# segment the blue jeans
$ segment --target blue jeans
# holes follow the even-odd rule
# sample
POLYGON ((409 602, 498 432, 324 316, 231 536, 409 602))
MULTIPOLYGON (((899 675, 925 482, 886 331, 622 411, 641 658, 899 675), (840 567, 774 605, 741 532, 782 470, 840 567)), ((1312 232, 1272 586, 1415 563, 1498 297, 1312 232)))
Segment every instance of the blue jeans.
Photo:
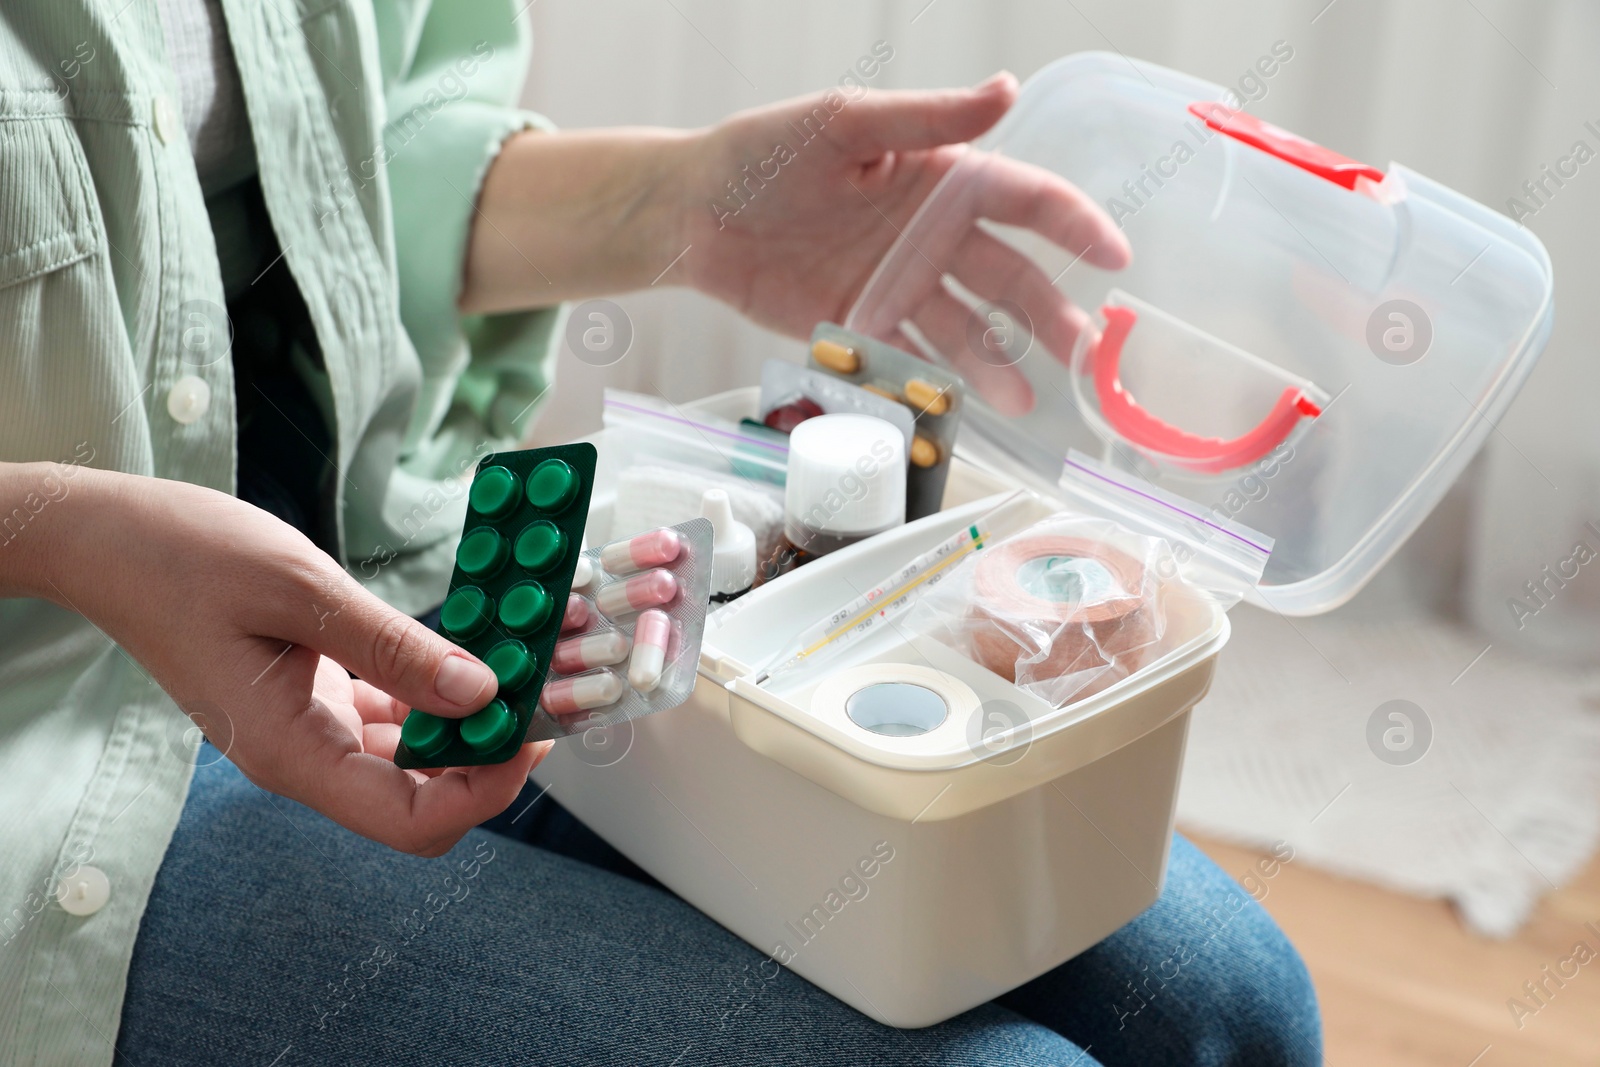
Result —
POLYGON ((135 947, 117 1047, 119 1065, 477 1064, 600 1065, 884 1064, 889 1065, 1313 1065, 1321 1063, 1320 1024, 1313 989, 1299 957, 1265 912, 1190 843, 1175 840, 1165 892, 1151 909, 1083 955, 999 999, 932 1028, 901 1031, 874 1022, 784 969, 773 975, 765 956, 656 884, 553 802, 530 788, 508 812, 437 860, 405 856, 354 835, 308 809, 260 790, 207 745, 184 812, 155 884, 135 947))

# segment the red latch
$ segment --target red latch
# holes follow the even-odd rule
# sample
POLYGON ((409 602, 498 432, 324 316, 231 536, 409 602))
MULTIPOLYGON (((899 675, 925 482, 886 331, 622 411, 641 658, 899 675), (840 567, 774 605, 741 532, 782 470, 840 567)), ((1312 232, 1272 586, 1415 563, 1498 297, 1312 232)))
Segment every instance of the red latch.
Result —
POLYGON ((1364 178, 1381 183, 1386 175, 1378 168, 1350 159, 1322 146, 1262 120, 1246 112, 1230 108, 1218 101, 1197 101, 1189 105, 1188 111, 1204 121, 1207 126, 1348 189, 1355 190, 1358 178, 1364 178))

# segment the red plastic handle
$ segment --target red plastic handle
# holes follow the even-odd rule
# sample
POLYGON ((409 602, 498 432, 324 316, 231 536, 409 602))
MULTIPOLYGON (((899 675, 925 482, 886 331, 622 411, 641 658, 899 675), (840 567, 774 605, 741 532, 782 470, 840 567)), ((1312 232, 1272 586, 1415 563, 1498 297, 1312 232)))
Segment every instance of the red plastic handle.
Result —
POLYGON ((1129 307, 1106 305, 1100 309, 1107 323, 1091 357, 1093 378, 1101 413, 1113 429, 1136 447, 1174 459, 1186 468, 1211 474, 1237 468, 1262 458, 1284 440, 1303 417, 1316 418, 1322 411, 1299 387, 1287 386, 1268 415, 1259 425, 1237 438, 1225 439, 1198 436, 1175 427, 1142 408, 1120 381, 1120 361, 1123 344, 1137 320, 1137 314, 1129 307))
POLYGON ((1348 189, 1356 189, 1357 180, 1364 177, 1374 182, 1382 182, 1386 176, 1378 168, 1356 161, 1242 111, 1233 109, 1215 101, 1197 101, 1188 106, 1189 112, 1204 121, 1207 126, 1348 189))

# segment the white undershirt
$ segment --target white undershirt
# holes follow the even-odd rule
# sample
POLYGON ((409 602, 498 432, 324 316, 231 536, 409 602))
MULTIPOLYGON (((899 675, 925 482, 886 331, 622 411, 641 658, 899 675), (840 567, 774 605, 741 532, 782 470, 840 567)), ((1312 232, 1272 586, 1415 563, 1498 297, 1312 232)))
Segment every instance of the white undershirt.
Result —
POLYGON ((208 195, 225 189, 254 174, 256 164, 244 99, 219 0, 158 0, 167 54, 178 80, 182 118, 203 191, 208 195))

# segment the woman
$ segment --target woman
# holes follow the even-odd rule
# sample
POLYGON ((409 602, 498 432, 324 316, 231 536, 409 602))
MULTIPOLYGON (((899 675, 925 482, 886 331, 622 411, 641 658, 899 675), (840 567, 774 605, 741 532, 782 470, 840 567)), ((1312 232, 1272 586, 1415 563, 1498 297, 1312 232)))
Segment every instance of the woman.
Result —
MULTIPOLYGON (((510 4, 271 0, 23 0, 0 13, 0 650, 1 890, 0 1040, 10 1063, 540 1062, 1313 1063, 1321 1058, 1314 995, 1293 949, 1233 882, 1180 840, 1161 902, 1094 950, 1002 999, 935 1028, 901 1033, 871 1022, 787 972, 737 995, 758 954, 645 878, 546 799, 509 808, 546 744, 505 763, 419 779, 389 762, 407 708, 460 717, 482 704, 495 686, 487 667, 412 619, 441 597, 461 520, 459 478, 483 452, 518 440, 550 385, 560 301, 662 283, 692 285, 791 335, 843 314, 880 256, 966 142, 997 122, 1017 93, 1008 74, 959 92, 835 92, 743 113, 706 130, 557 131, 513 106, 529 45, 510 4), (797 127, 814 133, 763 179, 760 169, 797 127), (217 747, 194 748, 180 707, 217 747)), ((973 213, 1029 227, 1107 270, 1128 261, 1121 233, 1076 190, 1036 170, 999 166, 973 213)), ((973 227, 938 256, 972 290, 1019 301, 1058 354, 1089 321, 1007 247, 973 227)), ((936 335, 965 328, 964 308, 933 286, 904 311, 936 335)), ((972 361, 973 382, 1012 408, 1029 402, 1014 372, 972 361)))

